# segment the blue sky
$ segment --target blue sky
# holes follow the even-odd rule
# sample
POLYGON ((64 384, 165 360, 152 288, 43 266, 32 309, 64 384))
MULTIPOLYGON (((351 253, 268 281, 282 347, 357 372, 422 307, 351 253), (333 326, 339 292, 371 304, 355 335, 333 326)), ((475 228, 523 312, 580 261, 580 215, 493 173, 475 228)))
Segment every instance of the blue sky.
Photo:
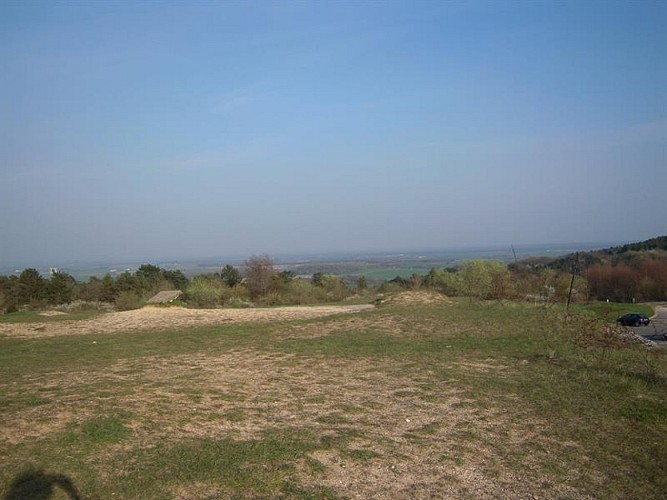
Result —
POLYGON ((140 259, 369 250, 415 249, 541 243, 639 240, 667 233, 667 2, 555 2, 40 2, 3 0, 0 4, 0 255, 2 263, 113 259, 140 259))

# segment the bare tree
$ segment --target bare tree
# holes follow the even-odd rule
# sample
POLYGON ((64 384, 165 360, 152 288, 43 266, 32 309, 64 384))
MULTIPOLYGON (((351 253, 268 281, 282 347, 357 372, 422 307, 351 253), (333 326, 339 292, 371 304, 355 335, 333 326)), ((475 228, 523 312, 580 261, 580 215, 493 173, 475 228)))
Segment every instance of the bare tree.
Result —
POLYGON ((273 260, 268 255, 262 256, 251 256, 244 264, 246 285, 250 293, 253 298, 261 297, 266 295, 269 289, 271 278, 275 273, 273 260))

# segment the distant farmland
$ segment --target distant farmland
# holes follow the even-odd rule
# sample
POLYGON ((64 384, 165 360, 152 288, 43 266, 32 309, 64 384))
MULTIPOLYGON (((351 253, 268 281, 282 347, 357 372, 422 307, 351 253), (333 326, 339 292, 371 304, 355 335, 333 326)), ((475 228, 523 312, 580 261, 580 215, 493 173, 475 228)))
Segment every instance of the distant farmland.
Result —
MULTIPOLYGON (((476 259, 493 259, 507 263, 514 259, 514 254, 510 245, 506 247, 483 247, 460 249, 401 252, 346 253, 307 255, 275 255, 274 259, 279 268, 292 270, 299 274, 312 274, 316 272, 353 277, 363 275, 372 280, 380 281, 398 276, 405 277, 415 273, 423 274, 432 268, 440 269, 457 265, 465 260, 476 259)), ((192 258, 166 259, 157 257, 140 261, 118 261, 83 263, 43 263, 37 266, 33 263, 5 265, 0 268, 0 274, 19 274, 24 267, 36 267, 44 277, 49 274, 49 269, 55 267, 70 274, 78 281, 84 281, 92 276, 101 277, 108 273, 114 277, 127 270, 133 271, 143 264, 149 262, 154 263, 164 269, 180 269, 186 276, 191 277, 197 274, 219 272, 224 264, 241 265, 245 257, 227 257, 196 259, 192 258)), ((543 256, 556 257, 573 252, 602 248, 618 244, 618 242, 592 244, 587 243, 515 246, 514 250, 518 259, 543 256)))

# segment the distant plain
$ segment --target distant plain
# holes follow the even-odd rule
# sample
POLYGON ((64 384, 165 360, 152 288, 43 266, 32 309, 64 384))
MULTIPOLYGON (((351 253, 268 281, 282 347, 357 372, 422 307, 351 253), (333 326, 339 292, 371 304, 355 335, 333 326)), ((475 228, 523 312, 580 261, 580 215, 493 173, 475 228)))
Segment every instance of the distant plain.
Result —
MULTIPOLYGON (((455 266, 466 260, 475 259, 494 259, 505 263, 530 257, 556 257, 579 251, 584 251, 613 246, 625 242, 600 242, 594 243, 543 244, 506 246, 456 248, 435 250, 394 250, 383 252, 351 252, 271 255, 278 268, 292 270, 299 274, 309 274, 320 272, 341 276, 357 277, 363 275, 373 281, 381 281, 399 276, 404 277, 417 273, 424 274, 434 267, 438 269, 455 266)), ((125 271, 134 271, 142 264, 149 263, 157 265, 164 269, 179 269, 188 277, 203 273, 219 272, 225 264, 240 265, 250 256, 193 257, 167 258, 157 256, 153 258, 81 262, 0 263, 0 274, 19 274, 24 267, 35 267, 44 276, 48 276, 50 267, 71 274, 77 281, 85 281, 92 276, 101 277, 108 273, 115 277, 125 271)))

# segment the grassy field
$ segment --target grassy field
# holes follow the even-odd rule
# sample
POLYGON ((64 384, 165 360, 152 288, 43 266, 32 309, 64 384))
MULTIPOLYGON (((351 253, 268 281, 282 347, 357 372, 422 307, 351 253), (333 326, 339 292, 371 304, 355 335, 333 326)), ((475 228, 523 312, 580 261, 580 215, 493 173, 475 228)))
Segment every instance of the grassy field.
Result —
POLYGON ((44 322, 48 322, 70 320, 75 320, 90 319, 100 314, 100 312, 95 310, 79 311, 67 313, 60 313, 49 315, 43 315, 40 311, 29 310, 23 311, 5 314, 0 314, 0 323, 23 323, 44 322))
POLYGON ((584 315, 599 317, 609 321, 614 321, 619 317, 628 313, 643 313, 650 317, 654 314, 654 310, 649 305, 643 304, 630 304, 618 303, 596 302, 584 304, 572 304, 572 312, 584 315))
POLYGON ((667 359, 663 353, 606 342, 601 323, 585 315, 615 318, 619 311, 577 307, 579 315, 566 320, 554 310, 509 303, 479 303, 459 299, 448 305, 382 306, 373 311, 305 321, 226 325, 182 330, 24 339, 0 338, 0 496, 14 499, 52 491, 77 491, 82 498, 404 498, 413 497, 663 498, 667 487, 667 359))

